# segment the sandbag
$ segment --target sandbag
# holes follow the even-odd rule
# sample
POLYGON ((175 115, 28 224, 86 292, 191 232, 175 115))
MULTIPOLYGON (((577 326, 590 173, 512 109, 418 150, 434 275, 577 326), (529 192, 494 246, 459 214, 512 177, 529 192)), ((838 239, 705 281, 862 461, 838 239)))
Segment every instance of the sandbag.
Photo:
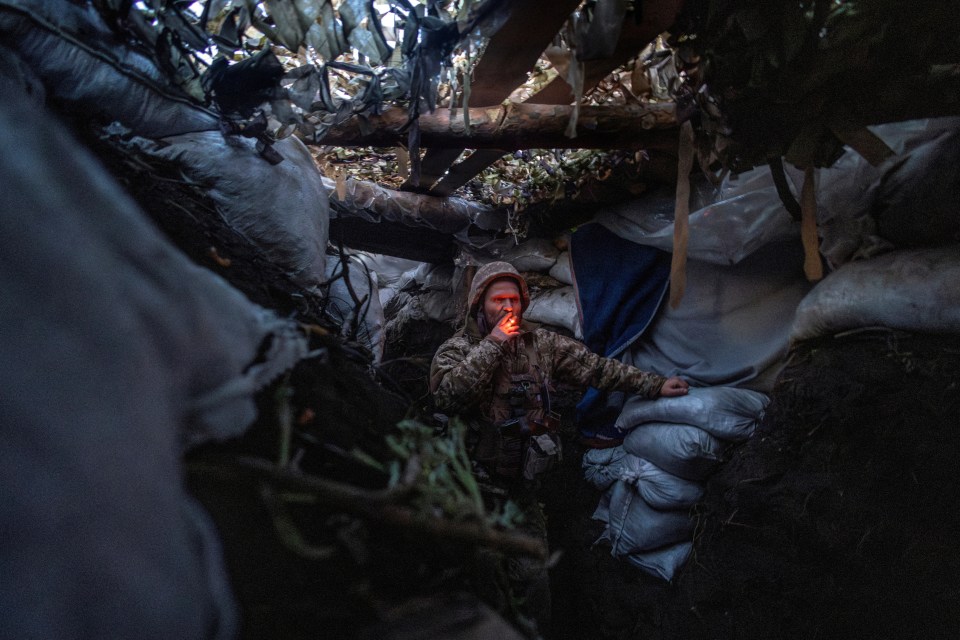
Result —
POLYGON ((234 136, 225 137, 218 131, 207 131, 166 138, 158 143, 139 138, 133 142, 148 154, 178 163, 186 177, 206 188, 227 223, 261 249, 269 260, 287 270, 295 281, 310 290, 324 283, 324 263, 329 227, 329 206, 318 169, 305 145, 293 136, 279 141, 272 146, 285 160, 275 165, 269 163, 255 150, 256 140, 234 136))
POLYGON ((535 238, 516 245, 511 245, 504 249, 498 259, 509 262, 520 272, 548 272, 556 262, 560 251, 548 238, 535 238))
POLYGON ((646 423, 632 430, 625 439, 623 445, 624 449, 635 456, 648 460, 666 472, 684 479, 696 481, 704 479, 715 469, 721 458, 723 446, 721 442, 702 429, 691 425, 660 423, 646 423))
POLYGON ((625 404, 616 424, 617 429, 627 431, 645 422, 666 422, 692 425, 703 429, 715 437, 727 441, 739 442, 749 438, 761 418, 770 398, 761 392, 730 387, 691 387, 686 395, 652 400, 637 396, 631 397, 625 404))
POLYGON ((37 2, 33 0, 0 0, 0 40, 18 54, 41 80, 54 104, 66 106, 73 113, 86 113, 107 123, 116 121, 137 135, 158 138, 192 132, 218 129, 219 117, 170 83, 164 74, 149 57, 120 41, 111 31, 91 3, 61 2, 37 2))
POLYGON ((663 510, 678 509, 688 509, 698 502, 704 493, 704 488, 700 484, 678 477, 666 472, 647 460, 627 453, 621 461, 619 479, 635 487, 647 504, 654 508, 663 510))
POLYGON ((623 468, 623 459, 628 455, 621 445, 616 447, 588 449, 583 455, 582 464, 586 481, 601 491, 606 489, 620 478, 623 468))
POLYGON ((566 328, 575 338, 582 339, 582 331, 576 303, 576 295, 571 285, 552 289, 548 289, 532 292, 530 305, 524 312, 524 317, 535 322, 566 328))
POLYGON ((663 579, 669 582, 686 563, 693 549, 693 543, 689 541, 684 541, 664 548, 651 551, 627 555, 623 559, 647 573, 663 579))
POLYGON ((617 481, 610 490, 609 522, 603 538, 611 544, 611 553, 616 557, 621 557, 644 551, 649 551, 680 542, 692 534, 693 524, 686 510, 660 511, 649 506, 632 486, 622 481, 617 481))
POLYGON ((569 251, 563 251, 558 255, 556 263, 549 269, 549 275, 564 284, 573 285, 573 277, 569 251))
POLYGON ((253 394, 307 354, 307 343, 295 324, 255 305, 213 273, 193 264, 163 236, 116 183, 51 114, 5 83, 0 73, 0 285, 0 315, 5 321, 0 341, 0 467, 2 544, 0 548, 0 628, 8 638, 122 637, 148 640, 234 638, 238 630, 237 615, 214 526, 183 488, 182 451, 195 444, 240 436, 257 415, 253 394))
POLYGON ((791 330, 791 340, 804 340, 861 327, 879 326, 915 332, 960 332, 960 245, 932 249, 894 251, 872 259, 849 263, 826 277, 802 301, 797 310, 791 330))

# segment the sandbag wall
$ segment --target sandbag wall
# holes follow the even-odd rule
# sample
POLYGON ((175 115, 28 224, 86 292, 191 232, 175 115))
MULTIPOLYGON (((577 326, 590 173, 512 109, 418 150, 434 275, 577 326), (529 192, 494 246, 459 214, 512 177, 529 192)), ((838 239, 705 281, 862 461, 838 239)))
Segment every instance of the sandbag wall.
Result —
POLYGON ((590 450, 584 455, 583 464, 586 480, 604 492, 593 518, 606 522, 607 526, 599 541, 610 545, 612 554, 655 576, 670 580, 686 561, 692 549, 693 524, 689 511, 703 495, 705 481, 721 462, 726 446, 749 439, 758 424, 769 401, 766 395, 754 391, 729 387, 693 388, 685 396, 652 400, 636 396, 627 402, 617 422, 617 428, 626 433, 623 445, 611 448, 590 450))
POLYGON ((482 256, 470 251, 463 251, 456 264, 430 264, 361 252, 357 254, 376 277, 380 301, 385 313, 389 333, 397 331, 408 323, 427 320, 448 323, 457 328, 463 319, 468 266, 478 266, 494 260, 507 260, 526 277, 531 295, 531 303, 525 313, 525 318, 578 339, 582 336, 568 253, 563 239, 555 241, 540 238, 508 246, 504 249, 492 248, 482 256))

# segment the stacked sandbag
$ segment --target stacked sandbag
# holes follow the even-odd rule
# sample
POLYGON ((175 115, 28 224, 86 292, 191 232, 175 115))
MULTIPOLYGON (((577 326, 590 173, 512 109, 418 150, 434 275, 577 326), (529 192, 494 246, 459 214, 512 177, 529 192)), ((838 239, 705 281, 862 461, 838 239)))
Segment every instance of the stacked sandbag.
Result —
POLYGON ((324 281, 324 257, 328 235, 328 200, 322 177, 306 147, 292 136, 271 146, 282 160, 279 164, 267 160, 257 149, 258 140, 220 133, 220 114, 200 103, 201 96, 193 96, 173 84, 152 59, 116 36, 91 3, 40 3, 23 0, 1 0, 0 5, 0 38, 19 62, 29 68, 44 89, 49 103, 74 116, 81 114, 108 125, 107 131, 120 134, 132 149, 174 163, 194 186, 199 186, 213 200, 225 223, 260 249, 269 260, 286 270, 297 284, 312 290, 324 281))
POLYGON ((720 465, 726 445, 750 438, 769 401, 766 395, 750 390, 727 387, 691 388, 686 396, 650 400, 637 396, 626 402, 616 427, 628 433, 621 447, 587 451, 583 463, 587 480, 605 493, 594 517, 608 523, 600 540, 611 545, 611 554, 666 580, 670 580, 687 559, 691 550, 692 523, 688 511, 703 495, 705 479, 720 465))
POLYGON ((232 639, 239 634, 238 614, 214 524, 185 489, 182 455, 185 448, 241 436, 258 414, 254 394, 308 354, 308 343, 296 323, 255 305, 213 273, 194 264, 169 241, 56 118, 0 72, 0 287, 0 318, 4 319, 0 340, 0 469, 5 495, 0 502, 0 572, 7 587, 0 590, 0 636, 14 638, 116 637, 164 640, 174 638, 232 639))
POLYGON ((871 259, 848 263, 825 278, 802 300, 795 315, 790 337, 794 342, 863 327, 881 327, 911 331, 937 333, 960 333, 960 245, 951 245, 938 248, 894 251, 871 259))

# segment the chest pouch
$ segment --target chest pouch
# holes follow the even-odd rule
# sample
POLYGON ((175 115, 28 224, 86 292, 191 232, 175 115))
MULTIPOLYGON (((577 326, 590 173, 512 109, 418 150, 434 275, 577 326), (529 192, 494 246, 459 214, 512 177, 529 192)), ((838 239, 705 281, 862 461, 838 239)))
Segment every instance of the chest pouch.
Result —
POLYGON ((536 352, 532 344, 525 342, 524 347, 530 363, 530 373, 512 374, 509 379, 509 385, 505 390, 510 417, 496 424, 495 445, 490 452, 492 456, 487 462, 496 475, 511 479, 524 478, 530 480, 556 466, 562 458, 562 446, 559 432, 560 416, 550 409, 549 383, 542 374, 536 352))

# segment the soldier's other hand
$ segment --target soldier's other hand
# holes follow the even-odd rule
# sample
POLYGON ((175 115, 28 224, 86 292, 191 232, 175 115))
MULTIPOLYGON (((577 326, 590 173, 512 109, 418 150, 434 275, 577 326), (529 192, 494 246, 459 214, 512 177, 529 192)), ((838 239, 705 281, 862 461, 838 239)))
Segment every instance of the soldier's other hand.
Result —
POLYGON ((508 313, 502 317, 491 332, 490 335, 492 339, 499 343, 504 343, 520 334, 520 318, 514 315, 508 313))
POLYGON ((688 383, 679 377, 671 377, 666 380, 660 391, 660 397, 674 397, 686 395, 688 393, 689 387, 688 383))

